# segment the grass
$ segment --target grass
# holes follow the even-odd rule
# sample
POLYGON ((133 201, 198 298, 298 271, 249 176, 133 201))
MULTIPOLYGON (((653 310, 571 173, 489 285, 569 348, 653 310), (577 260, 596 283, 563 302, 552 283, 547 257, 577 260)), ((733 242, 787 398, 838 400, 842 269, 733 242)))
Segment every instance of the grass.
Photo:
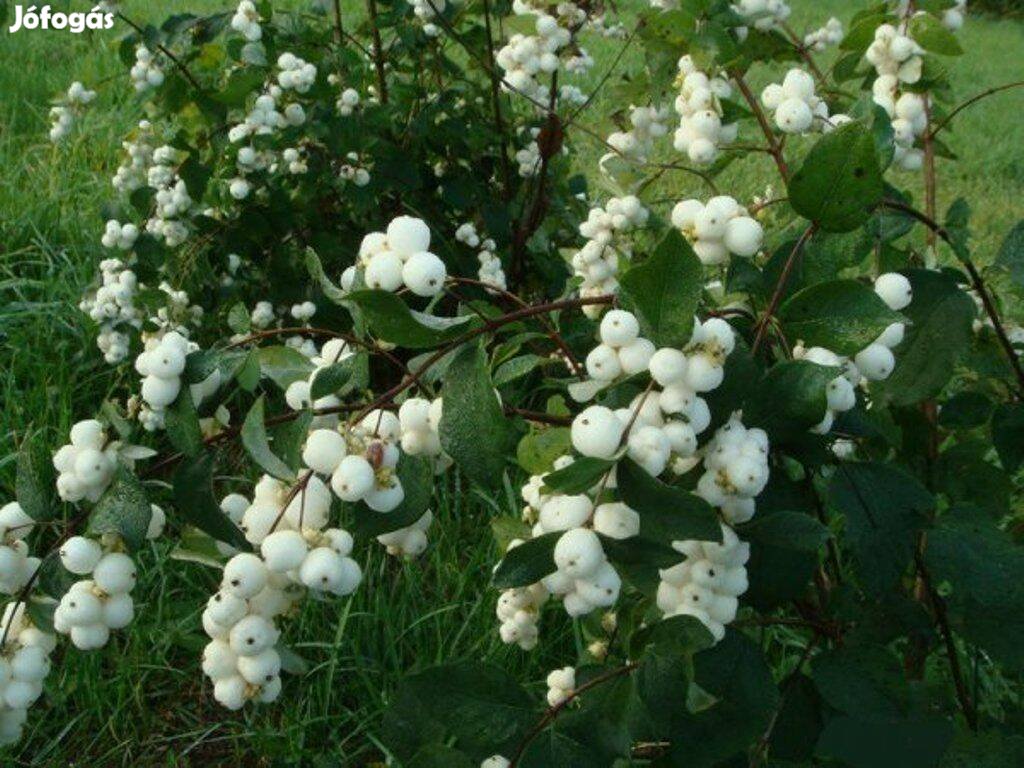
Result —
MULTIPOLYGON (((519 506, 512 490, 491 499, 465 489, 451 479, 435 511, 443 522, 431 531, 432 547, 420 562, 409 565, 371 554, 363 586, 351 601, 307 604, 286 635, 312 667, 308 675, 288 681, 280 703, 233 716, 213 704, 196 663, 204 641, 199 628, 200 598, 216 585, 212 571, 167 558, 169 543, 155 544, 136 595, 140 598, 138 621, 102 654, 57 653, 45 697, 31 713, 26 738, 5 757, 10 765, 112 765, 271 764, 363 765, 379 753, 373 740, 386 697, 406 671, 448 659, 491 659, 538 683, 545 671, 574 657, 576 640, 564 620, 546 617, 544 650, 528 656, 505 648, 496 638, 492 594, 485 586, 495 554, 486 519, 498 511, 512 515, 519 506)), ((119 382, 102 363, 75 304, 99 261, 100 208, 120 153, 120 136, 138 119, 135 101, 128 93, 113 36, 39 32, 5 37, 0 51, 0 353, 0 501, 12 496, 14 452, 21 441, 36 437, 53 446, 119 382), (48 102, 74 79, 104 86, 97 104, 68 143, 55 150, 46 139, 48 102)), ((963 160, 941 165, 940 208, 962 195, 972 202, 978 261, 987 262, 1018 215, 1024 186, 1024 125, 1016 118, 1024 107, 1024 91, 1014 91, 984 101, 964 114, 946 140, 963 160)), ((1019 54, 1024 51, 1024 25, 992 19, 971 19, 961 38, 970 54, 952 68, 954 92, 961 98, 1019 76, 1019 54)), ((741 199, 760 192, 775 171, 764 157, 755 156, 728 169, 719 185, 741 199)), ((847 4, 838 0, 796 0, 794 25, 799 31, 832 13, 848 18, 847 4)), ((128 15, 153 21, 174 11, 224 7, 210 0, 173 0, 159 13, 140 0, 125 3, 128 15)), ((582 122, 605 135, 612 129, 599 118, 623 107, 608 91, 595 100, 582 122)), ((692 178, 681 174, 661 181, 659 190, 667 201, 705 193, 692 178)), ((621 42, 596 39, 587 44, 597 63, 590 77, 594 82, 617 55, 621 42)), ((584 137, 572 161, 591 174, 602 149, 584 137)), ((919 194, 917 177, 906 175, 900 182, 919 194)), ((623 66, 636 65, 635 50, 624 56, 623 66)))

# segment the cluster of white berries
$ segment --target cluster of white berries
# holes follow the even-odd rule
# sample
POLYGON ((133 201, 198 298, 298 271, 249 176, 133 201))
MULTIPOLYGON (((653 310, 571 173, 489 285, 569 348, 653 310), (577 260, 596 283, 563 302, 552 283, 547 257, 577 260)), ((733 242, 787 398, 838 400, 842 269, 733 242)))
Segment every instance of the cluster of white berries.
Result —
POLYGON ((101 242, 104 247, 111 249, 128 250, 132 249, 139 235, 139 230, 137 226, 131 223, 126 223, 122 224, 117 220, 112 219, 106 222, 104 233, 101 238, 101 242))
POLYGON ((148 168, 152 161, 154 149, 153 143, 154 135, 152 124, 147 120, 141 120, 134 132, 134 138, 129 138, 122 142, 122 146, 126 153, 127 157, 118 167, 112 179, 112 185, 115 190, 124 194, 129 194, 147 183, 148 168))
POLYGON ((623 377, 634 375, 646 370, 656 349, 654 344, 647 339, 639 336, 639 325, 636 317, 627 311, 612 309, 602 318, 599 330, 600 344, 588 353, 585 364, 588 375, 596 382, 611 383, 623 377))
POLYGON ((58 143, 68 136, 73 126, 76 116, 82 112, 86 106, 95 99, 96 91, 86 89, 81 82, 75 81, 69 87, 61 103, 57 104, 50 109, 50 116, 52 123, 49 135, 50 140, 54 143, 58 143))
MULTIPOLYGON (((281 693, 281 659, 276 647, 280 634, 274 620, 288 612, 307 590, 321 594, 350 595, 362 581, 361 567, 350 557, 354 539, 345 529, 328 527, 331 499, 329 488, 311 471, 291 486, 266 475, 257 482, 251 502, 239 493, 224 497, 220 506, 260 553, 236 553, 225 565, 220 590, 209 599, 202 618, 204 630, 212 639, 203 651, 203 671, 214 683, 214 698, 227 709, 238 710, 248 701, 271 702, 281 693)), ((316 463, 325 456, 322 437, 324 429, 312 432, 303 455, 316 463)))
POLYGON ((276 315, 271 301, 262 300, 257 302, 250 316, 250 321, 252 326, 257 329, 264 329, 274 322, 276 315))
MULTIPOLYGON (((310 352, 309 356, 314 368, 308 379, 292 382, 285 391, 285 399, 288 406, 296 411, 308 408, 319 409, 333 408, 341 404, 339 398, 331 394, 312 400, 311 395, 313 383, 321 371, 350 357, 354 352, 343 339, 331 339, 324 343, 318 355, 314 346, 312 350, 306 350, 301 346, 297 346, 304 354, 310 352)), ((315 428, 336 426, 339 418, 333 414, 317 415, 311 424, 315 428)), ((261 302, 257 307, 258 311, 263 306, 269 307, 269 302, 261 302)), ((302 343, 301 337, 296 337, 302 343)))
POLYGON ((653 150, 655 140, 666 135, 668 128, 666 123, 669 115, 667 107, 645 106, 637 107, 631 105, 629 119, 631 128, 627 131, 618 131, 609 135, 606 141, 615 151, 604 157, 612 157, 620 155, 639 162, 645 162, 653 150))
MULTIPOLYGON (((54 614, 54 628, 58 633, 68 635, 76 648, 83 651, 101 648, 108 642, 111 630, 125 629, 134 618, 134 603, 130 593, 136 584, 136 566, 131 557, 123 552, 121 538, 116 534, 106 534, 99 540, 83 536, 71 537, 60 546, 59 555, 63 567, 72 574, 85 577, 71 585, 58 604, 54 614)), ((156 505, 151 505, 151 515, 146 535, 147 539, 155 539, 162 533, 166 520, 164 511, 156 505)))
POLYGON ((782 83, 771 83, 762 90, 761 100, 765 108, 773 112, 776 125, 783 132, 789 134, 803 134, 813 129, 816 117, 820 120, 819 127, 829 119, 828 107, 825 101, 816 95, 814 78, 807 72, 799 68, 792 68, 786 74, 782 83))
POLYGON ((767 31, 775 28, 786 21, 791 14, 791 8, 785 0, 739 0, 731 6, 732 10, 740 16, 757 30, 767 31))
POLYGON ((440 28, 431 21, 446 10, 446 0, 411 0, 406 0, 412 7, 416 18, 423 22, 423 30, 426 35, 430 37, 437 37, 440 33, 440 28))
MULTIPOLYGON (((289 126, 289 121, 285 114, 278 110, 278 100, 283 93, 280 87, 273 85, 255 99, 253 106, 242 122, 231 127, 228 132, 229 142, 238 143, 251 136, 267 135, 289 126)), ((300 116, 293 111, 294 117, 300 116)))
POLYGON ((550 707, 554 707, 561 704, 574 694, 576 685, 576 670, 571 665, 551 671, 545 680, 548 688, 546 699, 550 707))
POLYGON ((315 302, 307 301, 295 304, 291 307, 290 312, 291 316, 301 323, 307 323, 316 314, 317 308, 315 302))
POLYGON ((497 754, 487 758, 481 762, 480 768, 508 768, 511 764, 510 760, 499 754, 497 754))
POLYGON ((282 155, 282 160, 288 173, 294 175, 301 175, 308 172, 308 165, 304 149, 301 147, 288 147, 283 150, 282 155))
POLYGON ((918 170, 922 167, 924 155, 923 150, 916 145, 918 138, 923 135, 927 128, 928 118, 923 94, 910 91, 899 93, 897 81, 891 76, 882 75, 873 82, 873 101, 885 109, 892 121, 894 148, 893 162, 899 168, 910 171, 918 170))
POLYGON ((945 26, 952 31, 957 31, 962 28, 967 10, 967 0, 954 0, 954 4, 943 12, 942 21, 945 26))
POLYGON ((515 158, 518 165, 518 172, 521 178, 530 178, 538 173, 541 163, 541 157, 539 145, 536 139, 539 134, 539 128, 532 128, 529 132, 531 139, 525 146, 516 151, 515 158))
POLYGON ((70 431, 70 443, 61 447, 53 456, 53 466, 57 471, 56 486, 60 499, 75 504, 83 499, 94 503, 100 498, 109 485, 117 465, 117 441, 109 443, 103 426, 98 420, 84 420, 73 425, 70 431))
POLYGON ((694 251, 704 265, 713 266, 727 264, 731 253, 746 258, 754 256, 761 248, 763 241, 763 228, 734 198, 727 196, 716 196, 703 203, 695 199, 684 200, 676 204, 671 213, 671 222, 693 246, 694 251))
POLYGON ((844 30, 842 22, 835 17, 830 17, 824 26, 806 34, 803 41, 806 48, 819 52, 826 50, 829 46, 836 45, 841 42, 844 36, 844 30))
POLYGON ((878 76, 895 78, 896 83, 914 84, 920 79, 923 69, 923 49, 905 30, 901 30, 891 24, 881 24, 875 31, 874 39, 865 51, 865 57, 874 67, 878 76))
POLYGON ((738 414, 734 414, 726 424, 719 428, 704 449, 704 473, 698 481, 695 493, 720 511, 729 524, 738 524, 750 520, 755 512, 755 499, 765 487, 769 477, 768 454, 769 445, 767 435, 762 429, 746 428, 741 422, 738 414))
MULTIPOLYGON (((827 410, 822 422, 812 428, 812 433, 825 434, 830 431, 836 415, 851 409, 856 405, 855 387, 864 381, 880 381, 890 377, 895 367, 895 358, 892 350, 901 343, 904 337, 905 327, 904 322, 894 322, 887 327, 876 340, 849 359, 821 347, 804 348, 800 343, 794 347, 793 357, 810 361, 819 365, 843 368, 843 373, 830 382, 826 390, 827 400, 827 410)), ((884 273, 875 280, 875 291, 891 310, 900 311, 910 304, 913 297, 911 283, 900 273, 884 273)))
POLYGON ((188 238, 188 228, 179 218, 189 213, 193 202, 185 183, 178 175, 176 167, 179 160, 179 152, 168 144, 153 150, 153 163, 147 171, 147 184, 155 190, 155 215, 148 220, 146 226, 147 231, 155 236, 163 238, 168 247, 173 248, 182 244, 188 238))
POLYGON ((400 455, 401 426, 396 414, 385 411, 372 411, 343 434, 336 429, 326 428, 314 430, 308 438, 303 455, 304 462, 314 472, 330 477, 331 488, 338 498, 347 503, 363 502, 376 512, 389 512, 401 505, 406 495, 396 470, 400 455))
POLYGON ((674 147, 677 151, 686 153, 690 161, 702 165, 709 164, 717 158, 720 145, 735 141, 738 131, 738 123, 722 124, 724 115, 721 100, 731 96, 731 87, 725 78, 713 76, 698 69, 689 55, 684 55, 678 61, 678 78, 680 91, 675 100, 675 110, 679 117, 679 125, 674 134, 674 147))
POLYGON ((360 102, 360 94, 353 88, 349 87, 342 91, 336 103, 336 108, 340 116, 351 116, 360 102))
POLYGON ((39 559, 31 556, 25 539, 34 527, 34 521, 17 502, 13 501, 0 508, 0 594, 16 595, 29 581, 39 566, 39 559))
POLYGON ((136 92, 143 92, 151 88, 159 87, 164 81, 164 72, 154 54, 143 44, 139 44, 135 50, 136 61, 129 72, 136 92))
POLYGON ((538 13, 535 24, 536 35, 515 34, 509 39, 508 43, 497 52, 496 60, 504 73, 504 87, 513 89, 530 97, 537 97, 542 84, 537 80, 538 75, 555 73, 559 68, 559 52, 570 43, 572 35, 569 30, 559 25, 558 19, 545 13, 538 13))
POLYGON ((681 615, 693 616, 703 623, 717 641, 724 637, 726 625, 735 619, 738 607, 738 598, 749 588, 745 565, 750 555, 749 544, 741 541, 730 527, 721 525, 723 541, 719 543, 688 540, 672 542, 673 548, 687 558, 679 564, 660 571, 661 580, 656 595, 657 605, 666 617, 681 615))
POLYGON ((465 244, 471 248, 478 249, 477 258, 479 263, 478 280, 493 288, 486 289, 492 293, 507 290, 507 279, 500 260, 494 252, 497 246, 492 238, 482 239, 475 226, 472 222, 466 222, 458 227, 455 234, 456 240, 465 244))
MULTIPOLYGON (((444 261, 429 251, 431 236, 429 228, 423 220, 408 216, 398 216, 390 222, 385 232, 371 232, 364 237, 360 245, 358 259, 365 271, 364 276, 366 285, 370 288, 394 292, 405 286, 414 294, 424 297, 433 297, 442 291, 447 274, 444 261)), ((342 287, 346 290, 350 289, 355 277, 356 266, 347 268, 342 277, 342 287)))
MULTIPOLYGON (((620 198, 610 198, 604 207, 592 207, 586 220, 579 225, 579 233, 588 241, 571 259, 575 274, 581 278, 580 295, 584 297, 613 293, 618 289, 617 275, 620 257, 628 257, 631 253, 631 243, 621 235, 646 224, 649 213, 637 197, 631 195, 620 198)), ((587 306, 583 309, 588 316, 595 317, 600 313, 600 308, 587 306)))
POLYGON ((175 401, 181 389, 181 376, 185 367, 186 356, 194 345, 178 332, 171 331, 158 338, 152 338, 147 342, 145 350, 138 355, 135 361, 136 370, 142 378, 141 395, 147 406, 146 417, 140 419, 149 432, 163 427, 165 410, 175 401))
POLYGON ((443 400, 439 397, 432 401, 421 398, 411 397, 404 401, 398 410, 398 420, 400 432, 400 444, 403 451, 408 454, 433 458, 441 457, 442 453, 439 431, 443 408, 443 400))
POLYGON ((120 259, 106 259, 100 262, 101 284, 94 292, 86 294, 79 304, 79 309, 100 325, 97 344, 109 364, 119 363, 128 356, 129 336, 115 328, 120 324, 126 324, 137 328, 141 326, 140 314, 134 303, 138 283, 135 273, 128 269, 120 259))
POLYGON ((433 520, 433 513, 428 510, 412 525, 387 533, 378 536, 377 541, 384 546, 389 555, 410 559, 417 557, 425 551, 428 544, 427 532, 433 520))
POLYGON ((370 183, 371 177, 369 169, 365 166, 365 162, 358 153, 353 151, 348 153, 346 157, 347 162, 341 165, 338 176, 342 181, 354 183, 358 187, 363 187, 370 183))
POLYGON ((638 336, 638 322, 631 313, 614 309, 603 318, 600 328, 601 343, 587 356, 587 371, 600 386, 610 383, 620 376, 647 369, 660 389, 636 397, 630 407, 614 411, 603 406, 590 406, 574 419, 572 430, 573 447, 583 455, 611 459, 619 452, 626 424, 633 423, 626 441, 629 456, 656 477, 669 467, 675 474, 683 474, 696 466, 697 438, 711 423, 710 409, 700 394, 715 390, 724 380, 724 362, 735 346, 735 335, 728 323, 718 318, 711 318, 702 323, 696 320, 692 336, 684 351, 672 348, 655 349, 649 341, 638 336))
POLYGON ((231 28, 242 35, 249 42, 259 42, 262 37, 262 31, 260 14, 252 0, 241 0, 230 22, 231 28))
POLYGON ((300 94, 307 93, 316 81, 317 71, 316 67, 291 53, 285 52, 280 55, 277 61, 279 72, 277 78, 278 85, 285 90, 293 90, 300 94))
POLYGON ((13 744, 21 738, 28 708, 42 695, 43 682, 49 673, 51 666, 49 657, 56 645, 56 638, 51 634, 40 629, 31 621, 24 601, 12 601, 6 605, 0 620, 0 632, 5 638, 0 654, 0 745, 13 744))
POLYGON ((505 644, 517 644, 522 650, 531 650, 536 647, 539 635, 538 626, 541 608, 549 597, 548 590, 539 582, 532 585, 504 590, 497 600, 496 613, 499 623, 499 636, 505 644))

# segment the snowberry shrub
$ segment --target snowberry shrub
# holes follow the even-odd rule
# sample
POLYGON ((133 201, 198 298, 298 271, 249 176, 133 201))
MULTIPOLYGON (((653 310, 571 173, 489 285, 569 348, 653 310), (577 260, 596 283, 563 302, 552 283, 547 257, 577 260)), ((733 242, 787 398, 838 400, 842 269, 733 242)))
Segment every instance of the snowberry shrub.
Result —
MULTIPOLYGON (((378 741, 397 765, 516 766, 806 764, 921 766, 1007 753, 1020 705, 1005 683, 1021 670, 1024 556, 1014 542, 1024 425, 1021 329, 1008 321, 1001 294, 1024 274, 1021 227, 1012 232, 992 267, 975 265, 966 201, 935 210, 946 128, 975 98, 957 103, 945 76, 960 48, 963 2, 882 3, 798 36, 785 0, 661 2, 614 23, 592 5, 368 3, 366 19, 354 24, 335 3, 311 16, 244 0, 231 13, 172 17, 158 29, 131 21, 120 50, 147 116, 127 138, 98 240, 112 252, 83 303, 108 363, 135 368, 97 414, 89 403, 49 466, 27 445, 18 458, 17 500, 0 509, 0 586, 10 597, 0 638, 0 738, 14 742, 42 686, 59 633, 85 652, 132 628, 137 570, 153 566, 142 545, 164 530, 224 569, 212 595, 195 595, 208 693, 229 711, 272 702, 292 686, 282 674, 295 630, 304 597, 340 604, 359 587, 367 547, 412 560, 448 522, 434 492, 458 472, 484 493, 520 487, 523 506, 491 519, 500 546, 492 579, 496 634, 518 653, 541 647, 550 628, 576 623, 577 652, 533 680, 518 681, 497 665, 465 660, 411 672, 385 713, 378 741), (775 194, 744 201, 717 183, 729 163, 758 164, 775 194), (633 103, 606 142, 591 126, 593 97, 606 86, 633 103), (598 79, 578 79, 593 63, 585 43, 601 33, 644 55, 614 58, 598 79), (589 184, 574 172, 572 147, 595 140, 606 150, 589 184), (243 467, 223 448, 244 446, 243 467)), ((54 140, 67 141, 94 96, 76 82, 55 113, 54 140)))

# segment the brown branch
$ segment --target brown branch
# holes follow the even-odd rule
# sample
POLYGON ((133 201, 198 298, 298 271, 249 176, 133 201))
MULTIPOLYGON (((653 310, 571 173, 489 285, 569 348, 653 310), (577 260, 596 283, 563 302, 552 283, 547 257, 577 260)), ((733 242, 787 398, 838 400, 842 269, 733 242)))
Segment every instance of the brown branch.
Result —
POLYGON ((943 639, 945 650, 953 680, 959 705, 971 730, 976 731, 978 726, 977 713, 971 701, 964 678, 949 622, 945 603, 934 587, 930 573, 926 566, 922 552, 919 548, 915 554, 917 570, 933 609, 943 639))
MULTIPOLYGON (((1006 357, 1016 377, 1021 396, 1024 397, 1024 369, 1001 320, 994 302, 982 276, 970 258, 960 257, 970 278, 972 287, 978 294, 984 309, 991 323, 1006 357)), ((892 210, 901 212, 920 222, 952 248, 954 245, 950 233, 932 217, 899 200, 883 199, 881 205, 892 210)))
POLYGON ((32 590, 39 578, 42 571, 43 562, 54 554, 64 542, 68 540, 76 531, 79 525, 89 518, 89 511, 83 511, 69 521, 64 532, 45 554, 41 557, 38 565, 10 605, 15 606, 10 609, 9 618, 4 627, 0 640, 0 648, 5 647, 15 616, 15 612, 18 605, 27 605, 32 590))
POLYGON ((491 95, 495 128, 499 136, 499 153, 503 179, 504 195, 506 202, 512 199, 512 176, 511 165, 508 153, 508 137, 501 109, 500 88, 500 79, 497 75, 494 65, 495 57, 491 18, 490 0, 482 0, 485 29, 487 53, 490 65, 487 69, 491 87, 491 95))
MULTIPOLYGON (((585 369, 568 345, 564 338, 547 318, 542 315, 537 318, 545 330, 548 336, 569 363, 577 377, 582 379, 585 375, 585 369)), ((530 305, 517 295, 509 291, 500 289, 489 283, 479 280, 454 276, 450 276, 449 280, 461 284, 476 286, 491 291, 516 304, 522 308, 530 305)))
POLYGON ((757 325, 754 339, 751 350, 752 354, 757 352, 764 338, 767 328, 771 321, 785 292, 786 283, 804 246, 817 229, 817 223, 811 223, 805 230, 795 245, 784 265, 765 313, 757 325))
POLYGON ((636 662, 630 662, 621 667, 615 668, 593 678, 574 690, 562 701, 558 704, 549 708, 518 745, 509 762, 509 768, 515 768, 518 764, 529 744, 570 704, 584 693, 608 681, 620 677, 633 671, 640 665, 636 662))
POLYGON ((336 41, 340 44, 345 38, 345 34, 342 17, 342 13, 341 0, 334 0, 333 4, 336 41))
POLYGON ((768 143, 768 149, 776 164, 783 181, 787 181, 789 177, 788 168, 782 150, 782 146, 770 124, 765 113, 757 99, 740 73, 735 71, 732 76, 745 100, 753 113, 768 143))
POLYGON ((436 351, 421 366, 360 411, 353 419, 357 421, 373 410, 391 401, 399 394, 418 381, 425 372, 450 352, 467 342, 510 323, 538 315, 563 309, 576 308, 590 305, 611 304, 615 298, 612 294, 590 297, 582 297, 529 306, 484 323, 479 327, 464 334, 436 351))
MULTIPOLYGON (((179 69, 196 91, 203 91, 202 87, 184 63, 182 62, 168 49, 164 45, 157 43, 156 48, 163 54, 179 69)), ((133 29, 140 37, 145 46, 144 34, 144 30, 133 21, 126 17, 122 12, 118 11, 115 15, 133 29)))
POLYGON ((367 10, 371 28, 373 57, 378 83, 378 97, 381 104, 385 106, 388 102, 388 93, 385 72, 385 65, 381 37, 378 24, 376 0, 366 0, 367 10))
POLYGON ((955 116, 965 109, 987 97, 994 94, 1011 89, 1024 86, 1024 81, 1016 81, 987 89, 969 98, 957 106, 931 129, 927 135, 933 138, 950 123, 955 116))

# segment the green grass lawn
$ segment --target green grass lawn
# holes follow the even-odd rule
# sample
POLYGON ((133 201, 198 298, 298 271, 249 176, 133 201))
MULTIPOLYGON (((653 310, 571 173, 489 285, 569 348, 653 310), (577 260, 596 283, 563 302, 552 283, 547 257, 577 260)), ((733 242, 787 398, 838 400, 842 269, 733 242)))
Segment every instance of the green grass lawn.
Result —
MULTIPOLYGON (((495 499, 461 488, 452 477, 440 503, 428 553, 413 565, 401 564, 373 550, 362 587, 351 601, 307 604, 285 635, 311 666, 308 676, 289 679, 278 704, 232 716, 214 704, 199 669, 201 597, 216 587, 213 571, 167 559, 168 543, 156 544, 137 592, 138 621, 103 653, 57 653, 44 699, 31 712, 26 739, 0 760, 5 765, 118 765, 259 764, 325 755, 323 765, 363 765, 376 751, 374 733, 385 698, 405 671, 451 658, 488 658, 539 683, 548 669, 574 659, 578 639, 557 612, 545 617, 543 650, 530 655, 507 649, 498 641, 493 613, 495 594, 485 586, 496 555, 485 519, 497 512, 513 515, 520 505, 512 489, 495 499)), ((91 415, 91 407, 118 385, 103 364, 76 304, 100 257, 101 205, 111 194, 109 179, 120 158, 120 137, 139 117, 117 55, 115 36, 40 32, 10 36, 4 31, 0 48, 0 486, 0 503, 12 495, 14 450, 24 440, 37 435, 58 446, 73 421, 91 415), (69 142, 55 149, 47 139, 49 101, 75 78, 102 89, 100 98, 69 142)), ((1024 187, 1024 91, 1012 91, 983 102, 964 114, 946 140, 963 159, 941 164, 940 208, 962 195, 972 202, 978 260, 985 264, 1020 213, 1024 187)), ((1024 44, 1024 24, 971 18, 961 38, 970 54, 953 67, 954 90, 962 97, 1019 77, 1024 44)), ((727 170, 719 186, 742 200, 762 192, 775 170, 757 155, 727 170)), ((800 32, 831 14, 849 17, 848 3, 835 0, 794 0, 794 25, 800 32)), ((221 5, 210 0, 176 0, 155 5, 135 0, 124 4, 130 17, 155 21, 176 10, 207 10, 221 5)), ((590 79, 596 82, 623 43, 595 38, 587 43, 597 62, 590 79)), ((602 95, 587 112, 583 123, 605 135, 612 129, 601 117, 623 106, 602 95)), ((666 201, 704 193, 691 178, 679 173, 660 185, 666 201)), ((602 149, 583 136, 571 161, 590 174, 602 149)), ((899 182, 916 191, 920 180, 909 174, 899 182)))

